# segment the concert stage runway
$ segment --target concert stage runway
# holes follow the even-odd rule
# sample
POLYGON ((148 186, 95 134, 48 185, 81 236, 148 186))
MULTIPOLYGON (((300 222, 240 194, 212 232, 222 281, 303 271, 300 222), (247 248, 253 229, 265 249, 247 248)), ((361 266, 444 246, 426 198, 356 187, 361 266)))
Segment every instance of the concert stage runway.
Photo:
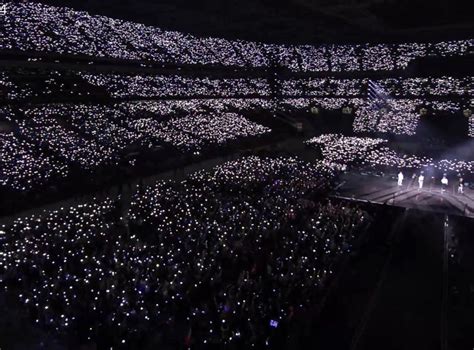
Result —
POLYGON ((332 193, 333 197, 343 198, 352 200, 367 201, 374 203, 398 206, 445 213, 452 215, 458 215, 474 217, 474 190, 464 187, 464 194, 457 194, 457 185, 455 185, 453 179, 446 192, 441 192, 441 184, 435 184, 428 185, 423 189, 419 191, 417 180, 410 178, 405 180, 403 186, 397 186, 397 182, 396 175, 377 176, 369 174, 364 174, 352 172, 348 172, 340 177, 340 183, 336 190, 332 193))

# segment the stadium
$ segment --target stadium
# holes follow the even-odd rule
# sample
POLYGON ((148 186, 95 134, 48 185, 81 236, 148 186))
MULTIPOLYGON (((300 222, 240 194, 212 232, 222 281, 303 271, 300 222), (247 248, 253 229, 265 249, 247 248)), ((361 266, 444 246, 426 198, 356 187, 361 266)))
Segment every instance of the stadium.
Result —
POLYGON ((421 0, 348 0, 204 1, 200 4, 183 0, 102 2, 72 1, 7 1, 0 4, 0 324, 0 349, 141 349, 320 349, 329 350, 414 349, 470 349, 474 348, 474 29, 468 4, 458 0, 427 5, 421 0))

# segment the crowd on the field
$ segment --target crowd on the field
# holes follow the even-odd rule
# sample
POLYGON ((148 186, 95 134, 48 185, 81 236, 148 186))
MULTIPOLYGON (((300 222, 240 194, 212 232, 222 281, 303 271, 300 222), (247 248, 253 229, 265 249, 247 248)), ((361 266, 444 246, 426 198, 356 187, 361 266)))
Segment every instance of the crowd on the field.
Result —
POLYGON ((53 116, 48 114, 48 107, 44 107, 33 111, 26 111, 27 120, 18 121, 19 131, 22 137, 31 142, 37 144, 39 148, 44 148, 58 155, 59 157, 77 164, 84 169, 90 169, 105 164, 117 164, 117 158, 113 148, 106 144, 102 144, 96 140, 87 138, 68 128, 59 120, 53 116))
POLYGON ((198 152, 206 146, 215 145, 222 145, 236 139, 245 138, 262 135, 270 132, 270 129, 261 125, 252 122, 236 113, 223 113, 215 114, 211 112, 205 113, 196 113, 181 117, 172 118, 164 122, 148 118, 137 119, 129 121, 129 126, 138 131, 144 133, 148 132, 151 135, 184 151, 198 152))
POLYGON ((436 159, 430 156, 403 153, 395 150, 387 145, 387 140, 378 138, 344 136, 340 134, 324 134, 306 141, 307 145, 320 148, 324 160, 347 167, 351 166, 386 171, 408 170, 412 171, 429 170, 456 176, 462 176, 470 178, 474 175, 474 160, 463 160, 454 158, 450 159, 436 159))
POLYGON ((17 136, 10 126, 15 117, 14 113, 10 107, 0 107, 0 188, 8 188, 19 191, 24 191, 32 187, 40 185, 52 180, 56 177, 60 177, 65 176, 68 172, 67 168, 57 160, 49 156, 36 148, 34 144, 17 136))
MULTIPOLYGON (((168 144, 183 152, 193 154, 202 152, 206 147, 217 146, 236 140, 268 134, 271 130, 231 110, 263 110, 267 111, 301 109, 309 110, 310 105, 330 110, 341 110, 348 106, 355 115, 353 127, 356 132, 380 132, 388 134, 398 134, 415 135, 419 122, 421 108, 429 108, 434 112, 452 112, 462 109, 460 103, 445 101, 432 101, 429 105, 418 99, 390 99, 381 107, 360 98, 329 98, 285 98, 279 105, 268 99, 206 99, 127 102, 113 105, 53 104, 14 110, 5 106, 0 112, 0 121, 16 126, 0 133, 5 141, 1 150, 2 160, 2 185, 9 188, 27 190, 68 174, 67 165, 72 164, 88 171, 102 165, 115 166, 131 148, 148 149, 168 144), (14 158, 13 154, 21 154, 22 160, 14 158)), ((469 135, 474 136, 473 118, 469 116, 469 135)))
POLYGON ((321 148, 323 159, 333 163, 353 164, 354 162, 359 161, 365 157, 369 151, 382 144, 387 142, 386 140, 378 138, 360 137, 354 137, 344 136, 340 134, 324 134, 306 141, 306 144, 313 146, 317 146, 321 148))
POLYGON ((0 187, 8 188, 19 191, 25 191, 38 186, 66 177, 68 174, 68 169, 66 165, 42 152, 36 148, 34 144, 26 140, 18 138, 14 133, 10 132, 0 133, 0 187))
MULTIPOLYGON (((60 178, 68 173, 64 162, 74 164, 83 169, 92 169, 102 165, 115 165, 130 147, 149 149, 163 144, 169 144, 184 152, 199 153, 207 146, 220 145, 233 140, 266 134, 271 130, 230 110, 264 110, 268 111, 302 109, 309 110, 310 106, 340 111, 348 107, 355 115, 353 126, 355 132, 380 132, 388 134, 415 135, 420 119, 421 109, 428 108, 434 114, 439 112, 456 113, 467 107, 458 101, 411 99, 391 99, 383 101, 384 105, 376 105, 377 101, 359 98, 318 98, 286 98, 276 105, 273 100, 261 98, 239 99, 208 99, 143 101, 120 103, 113 105, 54 104, 15 110, 5 106, 0 112, 0 121, 19 126, 17 130, 13 129, 1 134, 5 141, 1 152, 3 165, 2 186, 18 189, 29 189, 46 182, 51 178, 60 178), (22 161, 11 158, 14 153, 22 154, 22 161), (49 163, 53 167, 47 171, 40 170, 49 163)), ((468 135, 474 136, 474 117, 470 116, 468 135)))
POLYGON ((372 100, 366 100, 365 103, 355 110, 356 115, 353 126, 355 132, 378 132, 409 135, 415 135, 420 118, 420 109, 423 105, 423 101, 416 99, 376 99, 372 100))
POLYGON ((100 200, 17 220, 10 226, 2 228, 2 243, 0 250, 0 285, 4 291, 16 296, 24 305, 34 324, 66 336, 75 344, 96 343, 99 348, 170 348, 189 347, 206 349, 213 345, 262 348, 279 340, 278 335, 297 336, 301 324, 308 321, 341 256, 348 254, 370 220, 369 215, 355 205, 327 201, 322 195, 330 185, 334 171, 319 163, 309 164, 293 158, 264 158, 252 156, 223 164, 208 172, 196 172, 181 183, 166 181, 147 187, 140 187, 134 196, 128 214, 121 211, 118 202, 100 200))
POLYGON ((427 170, 434 171, 440 174, 446 173, 450 176, 462 176, 471 179, 474 174, 474 160, 462 160, 454 158, 450 159, 435 159, 429 156, 421 156, 413 154, 409 154, 401 153, 387 147, 380 147, 382 148, 375 149, 368 153, 362 163, 374 168, 384 170, 388 169, 390 170, 403 169, 417 171, 421 170, 423 171, 427 170))
MULTIPOLYGON (((318 113, 323 111, 331 111, 344 112, 346 110, 350 114, 354 114, 353 130, 358 133, 371 132, 400 135, 406 135, 411 136, 416 135, 418 126, 420 122, 424 110, 432 115, 442 115, 455 114, 461 117, 465 110, 473 111, 468 101, 463 102, 457 101, 432 100, 415 98, 411 99, 406 98, 396 99, 391 98, 385 99, 353 98, 334 98, 330 97, 322 98, 284 98, 278 108, 285 111, 290 111, 294 109, 304 109, 310 112, 313 107, 317 109, 318 113)), ((469 129, 460 131, 461 134, 467 134, 472 137, 474 128, 473 126, 472 117, 469 118, 469 129)))
POLYGON ((275 63, 293 71, 370 71, 393 70, 405 68, 413 59, 428 56, 446 56, 467 55, 473 40, 444 41, 433 43, 335 45, 310 46, 306 45, 279 45, 237 40, 233 41, 216 38, 200 38, 183 33, 163 30, 158 28, 98 15, 91 15, 83 11, 77 11, 64 7, 54 7, 34 2, 6 2, 7 12, 2 18, 3 34, 0 40, 0 47, 13 50, 44 52, 65 55, 70 54, 90 57, 146 61, 162 64, 190 64, 247 67, 268 67, 275 63))
POLYGON ((5 107, 0 110, 0 137, 3 141, 0 150, 0 186, 11 190, 26 191, 63 179, 70 173, 71 168, 86 171, 94 171, 104 167, 115 167, 125 161, 128 153, 145 151, 162 146, 169 146, 184 154, 198 154, 208 149, 226 146, 238 140, 256 138, 270 133, 271 129, 249 120, 238 112, 228 112, 229 105, 238 108, 251 108, 256 101, 241 103, 237 100, 217 103, 213 106, 212 101, 177 101, 122 103, 112 106, 93 104, 55 104, 15 109, 5 107))

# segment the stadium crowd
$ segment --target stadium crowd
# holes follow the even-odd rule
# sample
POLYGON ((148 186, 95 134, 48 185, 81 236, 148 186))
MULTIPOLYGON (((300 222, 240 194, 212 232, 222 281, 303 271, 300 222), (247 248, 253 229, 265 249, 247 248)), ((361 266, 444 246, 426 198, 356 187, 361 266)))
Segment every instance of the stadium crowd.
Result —
MULTIPOLYGON (((128 74, 104 74, 85 72, 74 73, 70 72, 24 70, 20 72, 0 70, 0 91, 4 90, 2 98, 8 101, 22 101, 40 98, 47 99, 78 97, 87 98, 105 92, 112 98, 157 98, 210 97, 219 98, 242 97, 268 98, 273 92, 269 78, 216 78, 188 77, 180 75, 128 74)), ((469 105, 468 98, 474 94, 474 81, 472 76, 461 78, 445 76, 437 78, 387 78, 381 79, 324 77, 326 78, 280 78, 276 80, 277 85, 281 85, 281 91, 276 91, 283 96, 291 98, 301 97, 330 98, 368 98, 370 86, 376 84, 389 98, 400 99, 421 99, 423 104, 430 104, 437 99, 449 97, 455 111, 460 109, 459 105, 469 105)))
POLYGON ((20 120, 18 124, 21 135, 27 140, 36 144, 41 148, 46 148, 65 160, 78 164, 81 168, 90 169, 105 164, 117 164, 118 160, 116 155, 111 147, 101 144, 95 140, 85 138, 73 131, 68 129, 61 124, 61 121, 48 114, 48 107, 25 111, 26 120, 20 120))
POLYGON ((91 84, 105 88, 109 92, 112 97, 140 97, 144 98, 149 97, 184 97, 189 96, 193 97, 200 96, 225 97, 234 96, 257 96, 264 97, 270 95, 270 88, 266 79, 220 79, 198 78, 188 78, 176 75, 171 76, 141 75, 133 75, 133 76, 113 74, 105 75, 80 74, 84 79, 91 84))
POLYGON ((4 34, 0 39, 0 47, 10 50, 51 53, 65 55, 77 55, 86 57, 148 61, 160 64, 173 64, 212 65, 246 67, 269 67, 275 62, 289 70, 298 71, 375 71, 403 69, 414 59, 427 56, 436 56, 440 57, 466 55, 472 45, 472 40, 445 41, 433 43, 376 44, 311 46, 305 45, 277 45, 237 40, 233 41, 216 38, 199 38, 183 33, 163 30, 145 25, 97 15, 91 15, 86 12, 73 10, 65 7, 54 7, 34 2, 6 2, 7 12, 2 18, 4 34))
POLYGON ((447 76, 436 78, 435 77, 425 78, 414 77, 408 78, 395 78, 373 79, 363 78, 345 79, 332 77, 318 78, 314 78, 290 79, 282 81, 282 94, 289 96, 312 96, 323 97, 327 96, 338 97, 366 97, 369 89, 369 84, 376 84, 383 88, 387 94, 394 98, 433 98, 446 96, 461 97, 468 97, 474 95, 474 77, 469 77, 459 78, 447 76))
MULTIPOLYGON (((0 290, 19 301, 8 308, 23 308, 37 327, 57 335, 65 343, 101 349, 252 348, 262 349, 300 337, 309 323, 343 257, 351 253, 371 222, 371 215, 359 205, 327 199, 337 173, 350 167, 386 171, 432 171, 473 179, 474 160, 440 159, 395 151, 387 139, 324 134, 308 140, 305 144, 321 149, 322 159, 310 164, 293 157, 245 157, 188 176, 182 181, 161 181, 145 188, 142 184, 116 200, 100 198, 21 219, 0 228, 0 290)), ((415 136, 423 108, 436 113, 468 114, 472 108, 473 76, 408 77, 400 71, 419 58, 470 55, 473 39, 425 43, 330 45, 278 45, 247 41, 206 38, 30 1, 8 1, 1 21, 0 52, 27 57, 28 68, 0 69, 0 194, 26 194, 21 200, 49 196, 45 185, 58 186, 72 175, 81 178, 72 194, 88 191, 89 181, 99 185, 92 190, 105 191, 104 184, 113 174, 120 189, 133 174, 139 155, 144 163, 169 162, 176 174, 183 165, 217 150, 222 158, 224 150, 248 141, 265 140, 277 123, 300 125, 279 112, 312 107, 354 115, 353 132, 415 136), (33 68, 42 58, 62 70, 33 68), (85 97, 88 102, 68 101, 72 97, 85 97), (202 76, 217 67, 212 78, 202 76), (326 78, 316 77, 318 72, 328 73, 326 78), (372 87, 376 85, 380 95, 374 96, 372 87), (120 69, 103 70, 123 64, 120 69), (217 77, 229 73, 232 78, 217 77)), ((12 205, 14 196, 4 196, 0 208, 12 205)), ((470 114, 468 135, 474 138, 474 117, 470 114)))
POLYGON ((471 179, 474 175, 474 160, 444 159, 435 159, 432 157, 400 153, 387 146, 387 140, 378 138, 364 137, 356 137, 344 136, 340 134, 324 134, 306 141, 309 146, 321 148, 323 159, 330 163, 369 169, 395 172, 399 170, 435 172, 439 174, 447 174, 450 176, 461 176, 466 179, 471 179))
MULTIPOLYGON (((330 110, 341 110, 349 105, 355 109, 354 132, 376 132, 411 135, 415 135, 420 118, 420 107, 431 108, 434 112, 457 112, 462 106, 456 102, 431 101, 431 105, 415 99, 391 99, 381 108, 363 99, 329 98, 286 98, 278 105, 267 99, 206 99, 126 102, 112 105, 68 104, 52 104, 18 110, 7 107, 0 109, 0 123, 17 126, 0 132, 3 142, 0 152, 2 156, 2 187, 25 191, 68 176, 70 166, 89 171, 104 166, 115 166, 124 159, 124 155, 131 149, 149 150, 162 145, 169 145, 186 154, 200 154, 208 148, 221 147, 234 141, 263 136, 270 132, 269 128, 251 121, 238 113, 228 111, 277 110, 307 109, 311 105, 330 110), (14 154, 21 154, 22 158, 16 158, 14 154)), ((472 137, 474 128, 471 115, 467 133, 472 137)))
POLYGON ((0 186, 18 191, 26 191, 34 187, 38 187, 45 184, 58 180, 67 176, 69 170, 66 165, 40 151, 31 143, 25 140, 19 138, 12 132, 0 133, 0 186))
POLYGON ((252 137, 262 135, 270 132, 270 129, 261 125, 254 123, 235 113, 225 113, 215 114, 211 112, 206 113, 192 114, 179 118, 172 118, 164 122, 161 122, 154 119, 137 119, 130 122, 129 126, 140 132, 147 132, 163 141, 173 145, 184 152, 199 152, 202 148, 214 145, 222 145, 236 139, 252 137))
POLYGON ((229 147, 236 141, 246 139, 256 139, 270 133, 271 129, 251 121, 237 112, 228 112, 229 106, 245 108, 253 108, 255 101, 228 101, 229 105, 224 101, 213 104, 212 100, 193 100, 189 101, 150 101, 123 103, 112 105, 86 104, 54 104, 14 109, 7 107, 0 109, 0 138, 3 142, 0 149, 1 178, 0 187, 23 192, 38 188, 44 185, 62 181, 74 170, 79 170, 87 173, 105 168, 113 168, 127 161, 132 167, 135 163, 126 156, 131 152, 145 152, 164 145, 171 147, 182 154, 197 154, 218 148, 229 147))
POLYGON ((208 172, 195 173, 181 183, 165 181, 146 188, 140 187, 133 197, 129 214, 121 212, 119 204, 110 200, 99 200, 26 218, 18 219, 10 226, 1 228, 3 240, 0 250, 0 284, 3 290, 16 296, 28 311, 33 322, 47 330, 55 331, 73 343, 94 343, 100 348, 166 348, 189 347, 207 349, 213 346, 232 346, 236 348, 263 348, 278 341, 280 335, 291 337, 297 336, 312 309, 318 302, 341 256, 348 254, 370 221, 370 216, 356 205, 332 202, 322 198, 334 174, 333 170, 319 163, 309 164, 293 158, 266 158, 251 156, 223 164, 208 172))
POLYGON ((32 69, 19 68, 15 69, 4 70, 0 71, 0 101, 34 101, 38 99, 50 99, 78 97, 86 98, 92 96, 96 93, 90 84, 73 72, 53 70, 54 69, 32 69))
POLYGON ((356 117, 353 126, 355 132, 378 132, 409 135, 411 136, 416 134, 416 129, 418 125, 420 117, 420 111, 416 108, 423 105, 421 100, 413 99, 388 99, 384 100, 378 99, 372 100, 368 100, 355 111, 356 117))

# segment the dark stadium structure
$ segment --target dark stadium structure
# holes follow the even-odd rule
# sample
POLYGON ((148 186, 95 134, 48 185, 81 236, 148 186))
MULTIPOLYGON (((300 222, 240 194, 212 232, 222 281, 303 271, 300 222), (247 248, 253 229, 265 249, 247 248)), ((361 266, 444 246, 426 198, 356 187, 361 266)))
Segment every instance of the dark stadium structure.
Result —
POLYGON ((474 53, 474 25, 469 1, 377 0, 203 0, 124 0, 119 2, 34 0, 0 2, 0 350, 48 349, 220 349, 443 350, 472 349, 474 345, 474 53))

